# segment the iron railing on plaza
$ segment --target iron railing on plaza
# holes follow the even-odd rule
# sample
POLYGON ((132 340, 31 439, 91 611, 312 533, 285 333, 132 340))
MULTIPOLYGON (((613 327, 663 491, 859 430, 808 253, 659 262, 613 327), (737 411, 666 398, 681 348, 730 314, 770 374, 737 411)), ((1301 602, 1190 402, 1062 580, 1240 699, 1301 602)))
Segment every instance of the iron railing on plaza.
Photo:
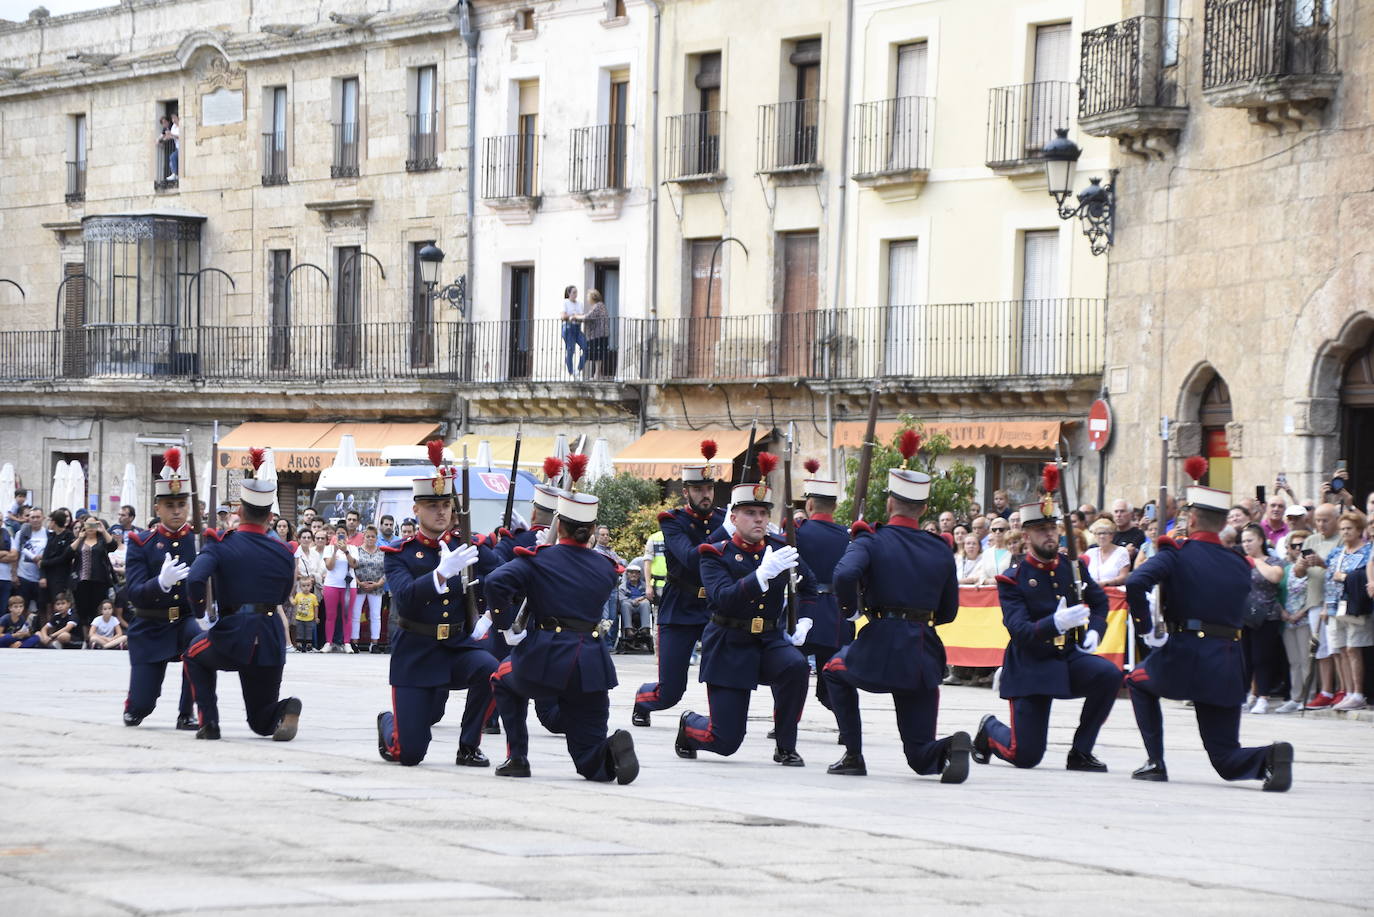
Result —
POLYGON ((530 198, 540 196, 539 172, 540 140, 538 135, 529 132, 483 138, 482 197, 488 199, 530 198))
POLYGON ((1150 107, 1181 108, 1187 105, 1183 82, 1187 19, 1139 16, 1083 32, 1081 39, 1078 115, 1080 119, 1135 108, 1150 107))
POLYGON ((438 169, 437 150, 437 114, 433 112, 408 115, 408 154, 405 164, 406 170, 412 172, 438 169))
POLYGON ((84 201, 86 188, 86 160, 67 161, 67 181, 65 199, 67 203, 75 203, 84 201))
POLYGON ((666 137, 664 167, 666 180, 675 181, 721 177, 722 171, 722 133, 724 121, 724 111, 701 111, 672 116, 666 119, 666 137))
POLYGON ((262 185, 268 186, 287 184, 287 139, 284 131, 263 132, 262 185))
POLYGON ((820 152, 819 139, 821 119, 821 101, 817 99, 801 99, 762 105, 758 108, 757 171, 762 173, 820 168, 820 152))
POLYGON ((622 123, 611 123, 574 129, 570 133, 569 192, 576 193, 602 190, 623 189, 627 187, 627 146, 629 125, 622 123))
POLYGON ((854 175, 862 177, 929 169, 930 155, 930 113, 933 108, 933 98, 909 96, 856 104, 854 114, 854 175))
POLYGON ((331 166, 331 178, 341 178, 358 177, 358 161, 359 127, 357 121, 346 121, 333 124, 334 134, 333 159, 331 166))
POLYGON ((177 140, 166 139, 158 141, 156 147, 156 171, 154 185, 156 191, 171 190, 178 187, 180 167, 177 140))
POLYGON ((1217 89, 1268 77, 1327 74, 1336 73, 1335 0, 1206 0, 1203 63, 1203 89, 1217 89))
POLYGON ((989 91, 989 105, 986 164, 991 167, 1005 167, 1039 160, 1041 150, 1054 136, 1055 128, 1068 127, 1076 101, 1075 83, 1060 81, 1044 81, 994 88, 989 91))

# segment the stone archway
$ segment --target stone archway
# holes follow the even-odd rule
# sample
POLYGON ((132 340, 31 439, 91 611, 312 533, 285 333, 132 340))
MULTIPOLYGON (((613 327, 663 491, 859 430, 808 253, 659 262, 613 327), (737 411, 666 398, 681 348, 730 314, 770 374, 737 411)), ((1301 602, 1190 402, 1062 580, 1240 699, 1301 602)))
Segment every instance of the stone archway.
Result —
POLYGON ((1321 345, 1313 361, 1309 383, 1310 398, 1307 414, 1309 431, 1327 447, 1312 471, 1319 487, 1340 460, 1348 461, 1351 488, 1360 496, 1374 489, 1374 313, 1362 311, 1349 317, 1335 337, 1321 345))
POLYGON ((1210 363, 1201 362, 1190 371, 1180 391, 1177 407, 1178 422, 1170 449, 1171 458, 1180 458, 1200 453, 1209 459, 1209 471, 1199 483, 1229 491, 1232 486, 1232 460, 1241 454, 1242 426, 1235 421, 1228 383, 1210 363))

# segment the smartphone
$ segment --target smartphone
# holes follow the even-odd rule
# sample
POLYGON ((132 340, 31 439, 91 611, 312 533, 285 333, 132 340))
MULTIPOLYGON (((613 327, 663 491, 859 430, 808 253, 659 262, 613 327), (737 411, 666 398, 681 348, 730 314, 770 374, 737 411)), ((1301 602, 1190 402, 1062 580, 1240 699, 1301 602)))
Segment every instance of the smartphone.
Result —
POLYGON ((1336 472, 1342 472, 1347 471, 1348 465, 1346 460, 1342 459, 1336 463, 1336 472))
POLYGON ((1154 520, 1156 517, 1156 508, 1155 504, 1150 504, 1146 506, 1145 505, 1143 519, 1147 521, 1154 520))
POLYGON ((1285 472, 1279 472, 1277 476, 1277 483, 1279 487, 1288 487, 1288 481, 1285 472))
POLYGON ((1258 485, 1255 490, 1257 501, 1262 504, 1267 502, 1266 493, 1266 488, 1262 485, 1258 485))
POLYGON ((1306 557, 1314 556, 1314 551, 1311 549, 1303 548, 1300 553, 1301 556, 1306 557))

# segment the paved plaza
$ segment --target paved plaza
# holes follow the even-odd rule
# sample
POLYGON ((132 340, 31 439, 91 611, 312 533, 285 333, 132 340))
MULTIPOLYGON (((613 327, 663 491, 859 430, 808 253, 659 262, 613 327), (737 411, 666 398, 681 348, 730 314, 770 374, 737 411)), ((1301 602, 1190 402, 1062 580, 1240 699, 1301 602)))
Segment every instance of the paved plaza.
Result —
MULTIPOLYGON (((771 763, 767 694, 757 696, 748 738, 733 759, 678 760, 672 750, 677 711, 656 715, 652 729, 633 729, 643 769, 632 786, 589 784, 575 774, 561 742, 531 720, 533 780, 516 780, 452 766, 461 700, 455 697, 425 764, 408 770, 378 759, 374 714, 388 704, 387 657, 292 656, 284 685, 305 702, 300 735, 284 745, 249 734, 234 676, 220 676, 224 739, 213 744, 173 730, 174 696, 137 730, 118 721, 128 670, 124 653, 18 651, 0 654, 0 757, 6 777, 0 820, 0 900, 5 914, 277 913, 692 914, 797 913, 988 915, 1093 913, 1368 914, 1374 883, 1364 852, 1374 823, 1374 725, 1332 717, 1246 716, 1242 740, 1256 744, 1283 737, 1296 745, 1295 786, 1288 794, 1262 794, 1257 783, 1225 784, 1211 773, 1189 709, 1165 702, 1171 783, 1146 785, 1127 776, 1144 758, 1127 700, 1118 703, 1097 747, 1109 775, 1067 773, 1062 766, 1079 702, 1056 704, 1046 762, 1025 773, 995 761, 956 787, 910 773, 901 755, 889 698, 864 695, 868 778, 830 777, 824 767, 839 756, 833 718, 813 700, 806 709, 799 744, 806 768, 786 770, 771 763)), ((974 730, 982 713, 1006 710, 987 689, 946 688, 940 730, 974 730)), ((621 683, 612 696, 612 724, 627 728, 634 688, 654 674, 650 657, 617 657, 621 683)), ((705 711, 704 686, 692 683, 685 705, 705 711)), ((487 737, 494 764, 504 756, 500 737, 487 737)))

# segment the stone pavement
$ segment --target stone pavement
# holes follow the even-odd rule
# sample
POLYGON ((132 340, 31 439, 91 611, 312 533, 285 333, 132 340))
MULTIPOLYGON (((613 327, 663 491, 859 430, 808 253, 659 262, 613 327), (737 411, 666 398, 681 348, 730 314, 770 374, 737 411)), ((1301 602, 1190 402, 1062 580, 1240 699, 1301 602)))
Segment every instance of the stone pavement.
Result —
MULTIPOLYGON (((301 733, 291 744, 258 739, 244 725, 234 676, 221 676, 224 740, 210 744, 172 730, 175 695, 137 730, 119 724, 128 664, 122 652, 0 652, 0 761, 5 777, 0 822, 0 910, 9 915, 247 912, 437 914, 472 912, 524 915, 833 912, 868 914, 1124 914, 1172 907, 1183 914, 1368 914, 1374 879, 1365 854, 1374 816, 1374 728, 1336 718, 1245 717, 1242 739, 1254 745, 1283 737, 1296 745, 1295 787, 1287 794, 1262 794, 1257 783, 1225 784, 1210 771, 1188 708, 1165 702, 1171 783, 1146 785, 1127 776, 1144 759, 1127 700, 1117 705, 1097 747, 1111 774, 1071 774, 1061 768, 1079 702, 1056 703, 1047 760, 1034 771, 976 764, 967 784, 948 787, 909 772, 900 753, 889 698, 864 695, 868 778, 830 778, 823 769, 838 756, 833 719, 809 702, 799 745, 808 767, 786 770, 771 763, 766 696, 757 696, 749 737, 735 758, 681 761, 672 752, 676 712, 657 716, 651 729, 633 729, 643 769, 631 787, 589 784, 575 775, 559 738, 546 735, 531 716, 533 780, 509 780, 452 765, 457 723, 440 724, 429 761, 408 770, 378 759, 374 715, 388 703, 385 656, 291 656, 284 684, 304 701, 301 733)), ((985 689, 946 688, 941 730, 974 729, 981 714, 1007 709, 985 689)), ((627 728, 633 691, 654 672, 647 657, 617 657, 622 683, 612 697, 612 724, 627 728)), ((704 711, 704 688, 693 682, 686 703, 704 711)), ((488 755, 501 760, 501 740, 489 736, 488 755)))

